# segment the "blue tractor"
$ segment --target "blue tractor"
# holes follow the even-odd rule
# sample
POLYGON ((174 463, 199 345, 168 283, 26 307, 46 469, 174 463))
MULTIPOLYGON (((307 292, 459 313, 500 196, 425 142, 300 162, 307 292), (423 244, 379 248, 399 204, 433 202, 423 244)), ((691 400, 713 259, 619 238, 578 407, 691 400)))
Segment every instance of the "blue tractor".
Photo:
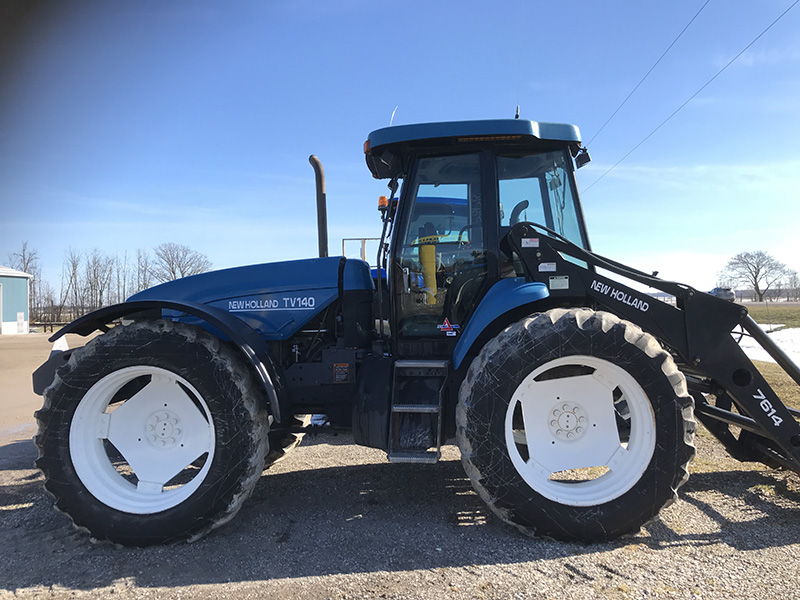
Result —
POLYGON ((34 389, 45 397, 38 418, 39 467, 58 508, 94 538, 134 547, 197 538, 232 518, 264 472, 307 429, 304 415, 321 414, 334 426, 351 430, 355 444, 386 450, 389 462, 436 463, 442 443, 455 437, 471 484, 496 515, 524 532, 566 540, 599 541, 636 531, 675 499, 693 455, 696 417, 737 457, 800 471, 799 411, 785 407, 730 334, 742 326, 800 383, 799 369, 761 332, 743 307, 630 268, 591 252, 573 171, 589 160, 576 126, 511 119, 396 126, 371 132, 365 145, 366 162, 374 178, 388 179, 391 194, 381 202, 382 230, 377 272, 362 260, 327 256, 324 210, 320 213, 320 258, 226 269, 162 284, 74 321, 52 337, 104 331, 82 347, 54 353, 34 375, 34 389), (620 281, 629 280, 669 293, 676 301, 668 305, 620 281))

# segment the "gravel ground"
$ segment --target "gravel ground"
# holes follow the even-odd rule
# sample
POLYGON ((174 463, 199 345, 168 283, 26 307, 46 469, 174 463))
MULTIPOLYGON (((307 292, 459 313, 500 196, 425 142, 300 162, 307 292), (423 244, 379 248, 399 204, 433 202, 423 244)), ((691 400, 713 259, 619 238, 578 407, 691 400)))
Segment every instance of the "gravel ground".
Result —
POLYGON ((730 460, 719 445, 701 430, 692 477, 682 490, 681 500, 662 512, 662 518, 634 536, 611 543, 591 545, 569 544, 525 537, 490 514, 465 478, 455 446, 446 446, 439 465, 389 465, 383 452, 352 446, 347 436, 326 432, 310 435, 284 460, 264 473, 252 497, 233 521, 196 543, 137 550, 92 544, 53 509, 34 464, 30 407, 39 399, 19 396, 30 393, 28 361, 39 362, 35 337, 23 343, 0 340, 0 580, 0 598, 225 598, 296 598, 300 599, 411 598, 559 599, 566 598, 797 598, 800 580, 800 477, 730 460))
POLYGON ((795 598, 800 587, 800 488, 797 477, 727 460, 715 443, 700 437, 699 468, 683 489, 682 500, 664 511, 661 519, 637 535, 611 543, 592 545, 568 544, 526 537, 489 515, 462 472, 456 447, 446 446, 442 462, 437 465, 388 465, 382 452, 351 446, 345 436, 323 433, 308 436, 289 457, 265 473, 250 500, 232 522, 196 543, 146 549, 93 545, 53 509, 41 486, 41 474, 30 468, 36 452, 31 441, 23 440, 0 447, 0 529, 3 542, 0 597, 115 598, 229 598, 532 598, 795 598))

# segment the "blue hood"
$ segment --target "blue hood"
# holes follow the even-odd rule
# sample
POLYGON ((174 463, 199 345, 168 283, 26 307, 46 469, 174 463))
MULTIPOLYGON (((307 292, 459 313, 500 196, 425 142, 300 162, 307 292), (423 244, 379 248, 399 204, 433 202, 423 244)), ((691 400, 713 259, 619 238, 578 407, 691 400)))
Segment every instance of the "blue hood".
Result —
POLYGON ((370 290, 374 288, 369 266, 365 261, 331 257, 252 265, 204 273, 161 284, 131 296, 128 300, 178 300, 210 305, 228 311, 261 333, 265 339, 287 339, 311 319, 335 301, 341 291, 358 290, 370 290))

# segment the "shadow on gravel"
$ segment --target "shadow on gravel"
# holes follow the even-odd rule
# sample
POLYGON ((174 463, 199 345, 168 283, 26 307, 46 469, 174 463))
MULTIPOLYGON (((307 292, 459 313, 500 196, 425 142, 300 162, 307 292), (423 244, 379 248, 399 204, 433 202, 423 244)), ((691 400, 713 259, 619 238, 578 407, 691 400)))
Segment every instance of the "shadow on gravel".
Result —
POLYGON ((448 567, 470 569, 472 565, 507 565, 591 554, 598 557, 625 546, 645 545, 659 552, 680 545, 724 544, 744 550, 793 544, 800 538, 799 496, 796 490, 784 489, 783 475, 755 471, 699 474, 689 480, 681 501, 668 510, 669 518, 652 525, 638 535, 608 544, 583 545, 528 538, 492 517, 471 487, 458 460, 448 460, 432 466, 377 463, 315 468, 314 457, 327 452, 345 452, 344 440, 322 435, 304 443, 306 450, 265 472, 252 497, 233 521, 197 543, 145 549, 118 548, 91 544, 86 536, 73 530, 65 518, 54 511, 37 472, 18 471, 17 485, 3 487, 0 496, 0 534, 3 540, 0 590, 57 586, 81 590, 108 586, 123 580, 139 587, 181 586, 340 574, 424 570, 448 567), (674 530, 664 523, 683 522, 684 512, 711 522, 712 533, 674 530))
POLYGON ((681 491, 681 500, 692 507, 714 525, 715 530, 707 533, 690 531, 688 527, 678 535, 660 522, 649 527, 652 536, 646 543, 655 548, 679 545, 708 545, 722 543, 741 551, 745 551, 796 544, 800 536, 800 489, 796 475, 789 472, 741 470, 693 474, 681 491), (733 507, 731 500, 736 500, 733 507))
POLYGON ((11 470, 30 469, 34 467, 34 462, 38 456, 38 452, 32 439, 14 441, 5 445, 0 445, 0 470, 7 471, 11 470))

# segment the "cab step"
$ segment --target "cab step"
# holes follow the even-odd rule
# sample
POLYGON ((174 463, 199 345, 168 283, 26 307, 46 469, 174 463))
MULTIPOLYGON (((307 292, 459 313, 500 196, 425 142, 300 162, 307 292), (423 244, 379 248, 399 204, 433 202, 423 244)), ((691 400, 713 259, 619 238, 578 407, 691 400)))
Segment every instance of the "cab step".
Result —
POLYGON ((389 438, 388 458, 390 462, 430 464, 438 462, 441 454, 443 389, 449 372, 449 362, 442 360, 397 360, 394 365, 389 438))

